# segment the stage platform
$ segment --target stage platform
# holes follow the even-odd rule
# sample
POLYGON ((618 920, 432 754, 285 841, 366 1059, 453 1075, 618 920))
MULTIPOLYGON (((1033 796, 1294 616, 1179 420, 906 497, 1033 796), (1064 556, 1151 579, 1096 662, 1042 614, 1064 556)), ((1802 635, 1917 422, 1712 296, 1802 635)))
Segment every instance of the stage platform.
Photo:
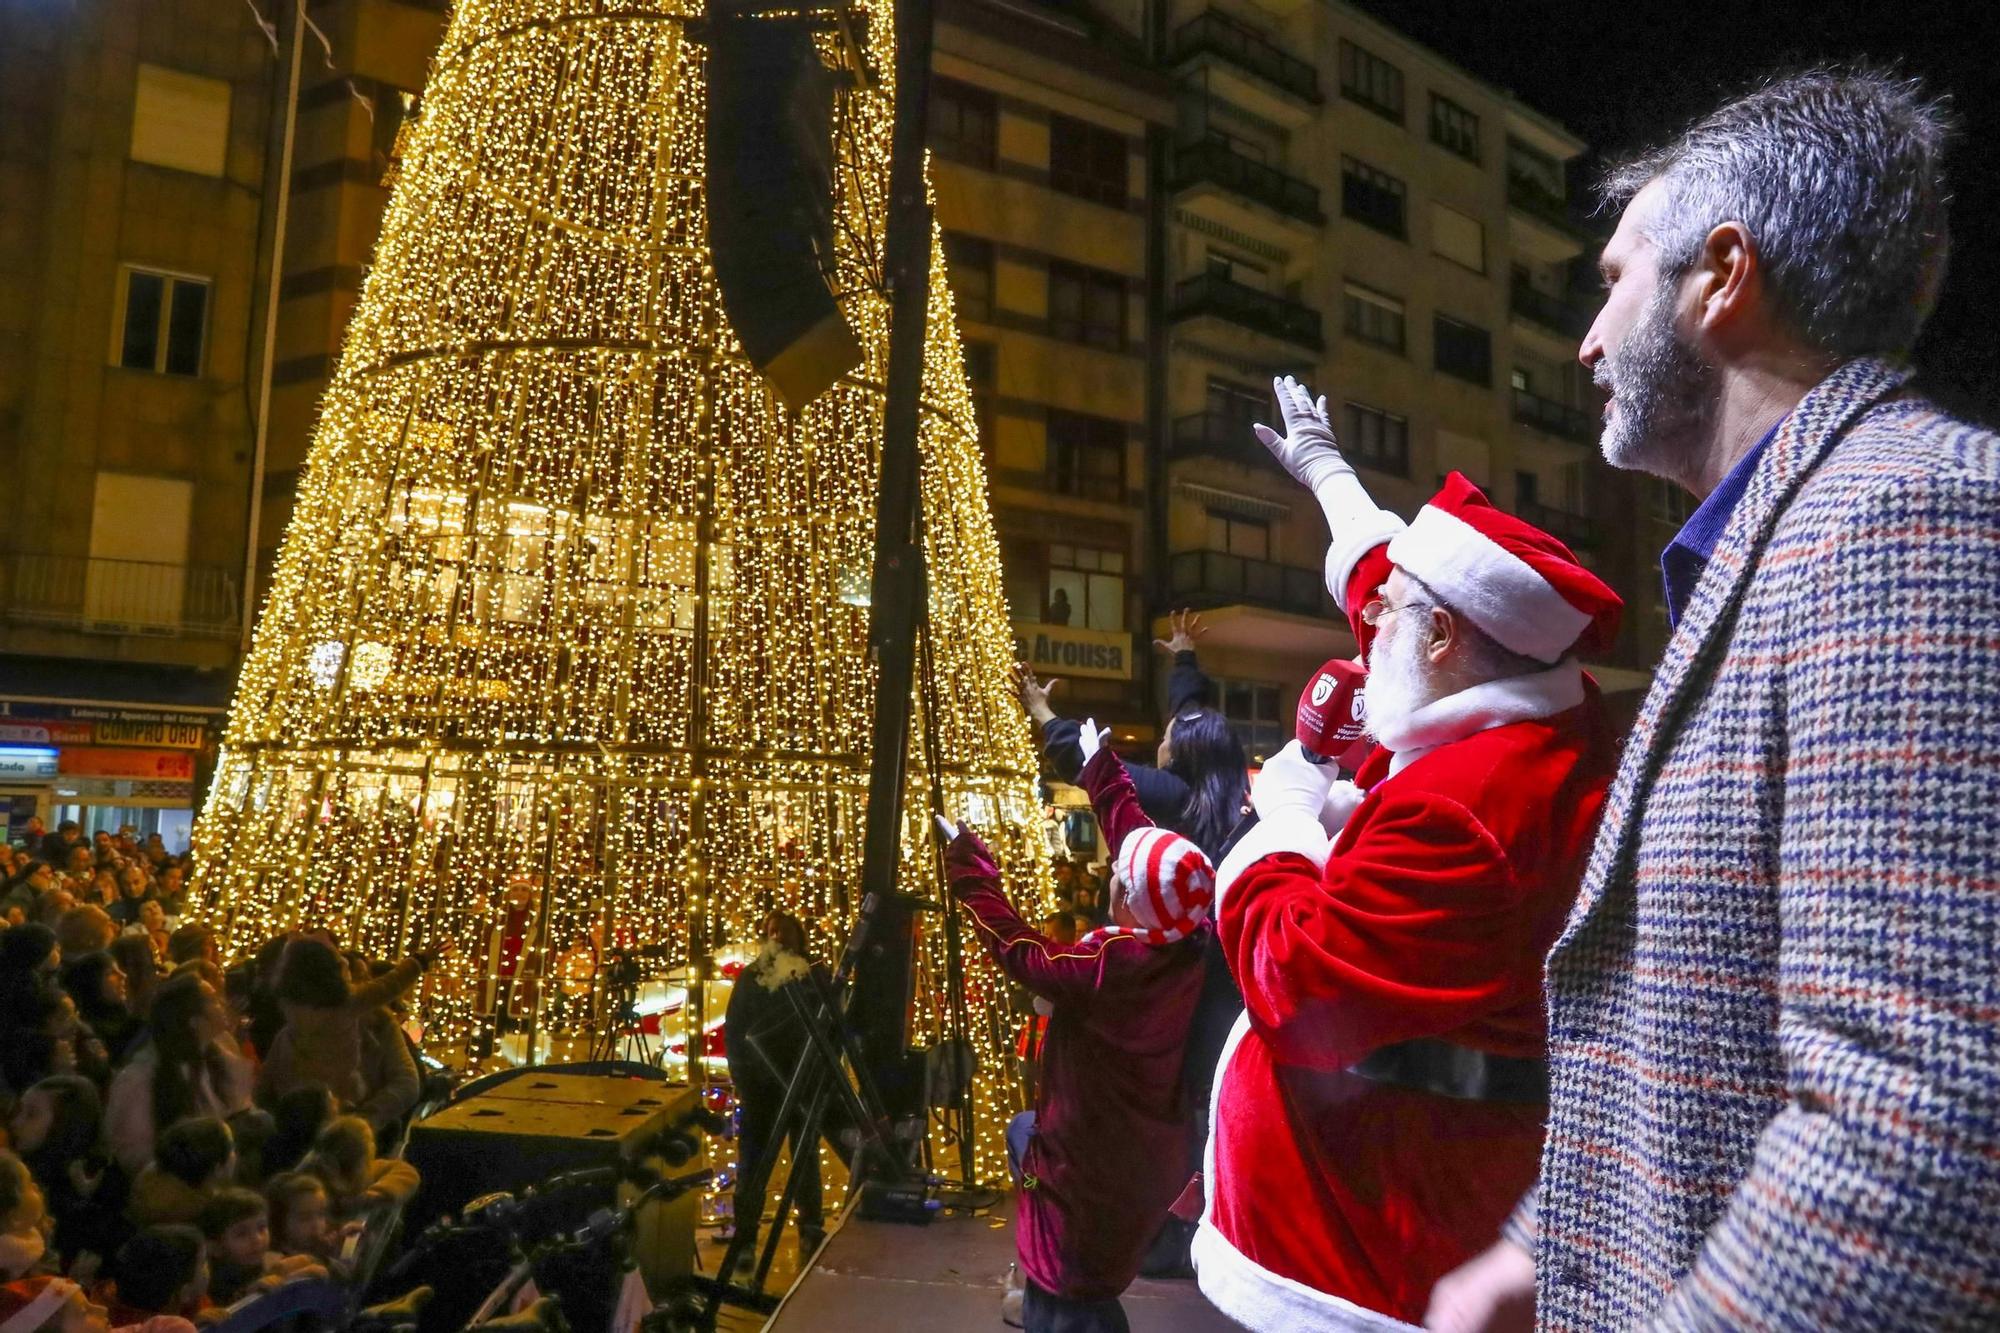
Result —
MULTIPOLYGON (((863 1221, 852 1215, 832 1234, 813 1263, 798 1280, 766 1328, 791 1333, 899 1333, 903 1330, 950 1329, 957 1333, 1005 1332, 999 1311, 1008 1267, 1013 1260, 1012 1195, 1005 1195, 994 1207, 975 1213, 950 1212, 926 1227, 863 1221)), ((1238 1327, 1205 1303, 1192 1280, 1167 1282, 1139 1279, 1121 1298, 1134 1333, 1228 1333, 1238 1327)))

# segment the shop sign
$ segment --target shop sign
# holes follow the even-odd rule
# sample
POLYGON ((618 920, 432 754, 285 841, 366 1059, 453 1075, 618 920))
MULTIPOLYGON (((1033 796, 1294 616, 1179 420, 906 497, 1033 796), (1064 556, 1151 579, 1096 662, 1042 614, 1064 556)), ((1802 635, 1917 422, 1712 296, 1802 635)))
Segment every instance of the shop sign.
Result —
POLYGON ((60 752, 59 771, 63 776, 84 776, 192 781, 195 774, 195 754, 183 750, 105 747, 68 746, 60 752))
POLYGON ((54 748, 15 745, 0 745, 0 780, 47 781, 57 776, 58 753, 54 748))
POLYGON ((1029 665, 1038 676, 1066 676, 1107 679, 1131 680, 1133 672, 1132 654, 1133 636, 1129 633, 1100 631, 1035 623, 1017 623, 1013 627, 1018 658, 1029 665))
POLYGON ((61 745, 127 745, 199 750, 209 746, 214 721, 201 714, 168 709, 123 708, 91 705, 0 700, 0 740, 61 745))

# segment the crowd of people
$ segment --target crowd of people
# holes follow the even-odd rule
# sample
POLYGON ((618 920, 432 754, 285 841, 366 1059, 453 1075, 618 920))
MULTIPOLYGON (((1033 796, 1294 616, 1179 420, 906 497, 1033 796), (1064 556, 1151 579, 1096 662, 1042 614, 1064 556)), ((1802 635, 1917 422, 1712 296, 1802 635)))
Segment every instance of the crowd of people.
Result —
POLYGON ((423 954, 381 967, 318 933, 277 937, 225 972, 209 929, 180 921, 186 858, 126 833, 85 836, 68 821, 51 834, 31 825, 25 845, 0 845, 6 920, 0 931, 0 1324, 13 1333, 141 1328, 150 1333, 189 1333, 257 1294, 299 1279, 348 1280, 356 1241, 371 1218, 385 1215, 415 1194, 418 1174, 392 1151, 421 1091, 415 1054, 394 1013, 429 961, 423 954))

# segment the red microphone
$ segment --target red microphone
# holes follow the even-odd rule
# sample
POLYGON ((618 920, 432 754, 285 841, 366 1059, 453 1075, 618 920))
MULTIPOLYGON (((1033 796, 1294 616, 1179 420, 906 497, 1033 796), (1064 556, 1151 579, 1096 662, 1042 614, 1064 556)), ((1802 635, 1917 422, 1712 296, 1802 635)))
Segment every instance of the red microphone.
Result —
POLYGON ((1330 659, 1317 671, 1299 697, 1294 734, 1309 758, 1318 763, 1334 762, 1350 772, 1358 769, 1373 743, 1366 734, 1365 692, 1367 671, 1350 659, 1330 659))

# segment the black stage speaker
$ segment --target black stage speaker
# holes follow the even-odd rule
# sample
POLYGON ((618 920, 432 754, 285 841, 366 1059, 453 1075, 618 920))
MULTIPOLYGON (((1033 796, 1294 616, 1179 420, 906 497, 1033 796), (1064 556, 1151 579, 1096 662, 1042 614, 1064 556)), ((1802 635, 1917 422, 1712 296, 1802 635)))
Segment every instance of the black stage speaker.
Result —
POLYGON ((751 17, 733 11, 727 0, 715 0, 704 28, 707 44, 706 189, 711 253, 724 308, 751 362, 796 411, 861 362, 863 352, 834 299, 828 279, 834 267, 832 131, 836 76, 820 62, 808 24, 800 20, 751 17))
MULTIPOLYGON (((672 1161, 688 1148, 683 1135, 700 1136, 694 1117, 700 1106, 700 1093, 684 1085, 620 1077, 533 1071, 453 1104, 412 1126, 404 1156, 422 1173, 421 1186, 404 1216, 405 1237, 413 1237, 435 1220, 486 1194, 519 1192, 558 1173, 623 1165, 642 1166, 669 1176, 700 1168, 700 1161, 672 1161)), ((665 1293, 671 1280, 693 1272, 699 1190, 647 1205, 635 1219, 634 1254, 651 1291, 665 1293)), ((611 1208, 636 1196, 639 1186, 606 1184, 561 1192, 537 1225, 573 1232, 597 1209, 611 1208)), ((420 1271, 412 1276, 438 1286, 440 1302, 454 1279, 463 1275, 476 1298, 494 1285, 483 1270, 492 1256, 446 1253, 440 1254, 439 1271, 420 1271)))

